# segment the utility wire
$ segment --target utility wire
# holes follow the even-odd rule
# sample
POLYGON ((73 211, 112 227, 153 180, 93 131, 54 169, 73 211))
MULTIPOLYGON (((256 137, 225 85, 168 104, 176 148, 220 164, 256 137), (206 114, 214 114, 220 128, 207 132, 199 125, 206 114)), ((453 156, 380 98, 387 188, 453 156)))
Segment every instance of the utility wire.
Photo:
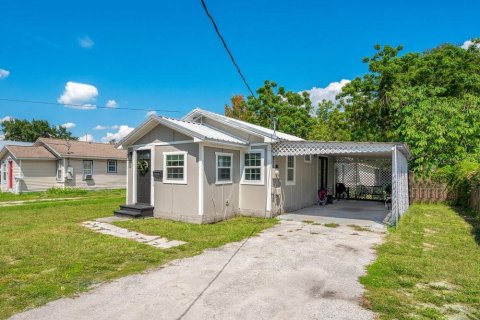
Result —
POLYGON ((235 60, 230 50, 227 45, 225 40, 219 30, 219 29, 216 24, 206 5, 204 0, 201 0, 202 5, 204 10, 206 14, 210 20, 215 30, 223 45, 229 56, 237 71, 247 88, 251 95, 256 99, 255 95, 249 85, 241 70, 235 60))
POLYGON ((184 113, 177 110, 171 110, 144 108, 137 108, 117 107, 113 108, 104 106, 87 105, 81 104, 68 104, 53 102, 42 101, 30 100, 16 99, 0 98, 0 101, 16 102, 21 103, 37 104, 50 105, 54 105, 80 108, 91 109, 99 108, 100 109, 117 109, 121 110, 142 111, 152 111, 168 113, 184 113))

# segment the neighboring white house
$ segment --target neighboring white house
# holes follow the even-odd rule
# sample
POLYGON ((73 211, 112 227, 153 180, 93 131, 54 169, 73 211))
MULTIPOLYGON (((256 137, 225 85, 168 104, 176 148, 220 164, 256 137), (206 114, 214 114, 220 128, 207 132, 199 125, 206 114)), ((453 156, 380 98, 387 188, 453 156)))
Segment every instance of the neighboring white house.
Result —
POLYGON ((21 192, 44 191, 52 187, 71 187, 89 189, 109 189, 125 187, 126 171, 126 151, 116 149, 114 145, 110 144, 94 143, 71 140, 40 138, 30 146, 6 144, 0 151, 0 190, 4 192, 23 193, 21 192))
MULTIPOLYGON (((393 212, 396 217, 404 213, 408 205, 407 160, 410 155, 407 147, 400 143, 353 143, 305 141, 301 138, 200 109, 194 109, 181 120, 153 115, 119 142, 117 146, 128 151, 127 186, 127 204, 143 208, 141 204, 148 206, 156 217, 199 223, 209 223, 225 219, 237 214, 271 217, 286 211, 291 211, 315 205, 319 188, 327 188, 334 192, 335 183, 340 182, 335 174, 336 158, 350 157, 387 159, 392 164, 381 169, 388 168, 389 181, 392 185, 393 212)), ((127 212, 129 206, 122 206, 127 212)))

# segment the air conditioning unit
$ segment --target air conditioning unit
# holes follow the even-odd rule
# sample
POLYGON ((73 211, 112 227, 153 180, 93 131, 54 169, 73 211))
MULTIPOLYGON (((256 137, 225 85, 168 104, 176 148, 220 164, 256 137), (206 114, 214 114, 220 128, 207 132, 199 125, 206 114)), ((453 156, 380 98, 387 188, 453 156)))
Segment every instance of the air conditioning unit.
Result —
POLYGON ((85 180, 92 180, 93 178, 94 177, 90 174, 86 175, 85 176, 85 180))

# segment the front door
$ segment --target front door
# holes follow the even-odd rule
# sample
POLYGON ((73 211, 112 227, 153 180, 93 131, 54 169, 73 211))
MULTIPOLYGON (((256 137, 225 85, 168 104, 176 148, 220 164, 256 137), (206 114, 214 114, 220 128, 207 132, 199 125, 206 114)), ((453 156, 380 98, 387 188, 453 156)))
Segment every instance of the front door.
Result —
POLYGON ((9 164, 8 175, 8 187, 9 189, 13 189, 13 161, 10 160, 8 163, 9 164))
POLYGON ((150 150, 141 150, 137 152, 137 203, 147 204, 151 204, 151 157, 150 150))

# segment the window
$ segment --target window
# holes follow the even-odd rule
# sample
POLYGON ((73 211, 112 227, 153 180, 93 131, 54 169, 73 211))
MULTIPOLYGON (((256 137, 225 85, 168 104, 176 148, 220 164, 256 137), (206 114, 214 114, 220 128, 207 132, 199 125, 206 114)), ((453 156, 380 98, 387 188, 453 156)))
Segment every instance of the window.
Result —
POLYGON ((62 173, 61 160, 59 160, 57 161, 56 172, 56 178, 57 180, 61 180, 62 178, 62 173))
POLYGON ((286 170, 286 185, 295 185, 295 165, 296 160, 294 156, 287 156, 286 161, 287 161, 286 170))
POLYGON ((304 162, 309 163, 313 162, 312 161, 312 158, 311 157, 313 156, 309 155, 305 155, 304 160, 304 162))
POLYGON ((244 158, 243 179, 242 183, 247 184, 263 184, 263 151, 255 151, 253 152, 245 153, 244 158))
POLYGON ((233 154, 229 153, 222 153, 216 152, 216 184, 221 184, 232 183, 232 160, 233 154))
POLYGON ((83 163, 83 176, 84 180, 89 180, 93 179, 93 160, 84 160, 83 163))
POLYGON ((107 160, 107 173, 117 173, 117 160, 107 160))
POLYGON ((187 152, 164 152, 164 176, 163 183, 170 183, 187 184, 187 173, 186 158, 187 152))

